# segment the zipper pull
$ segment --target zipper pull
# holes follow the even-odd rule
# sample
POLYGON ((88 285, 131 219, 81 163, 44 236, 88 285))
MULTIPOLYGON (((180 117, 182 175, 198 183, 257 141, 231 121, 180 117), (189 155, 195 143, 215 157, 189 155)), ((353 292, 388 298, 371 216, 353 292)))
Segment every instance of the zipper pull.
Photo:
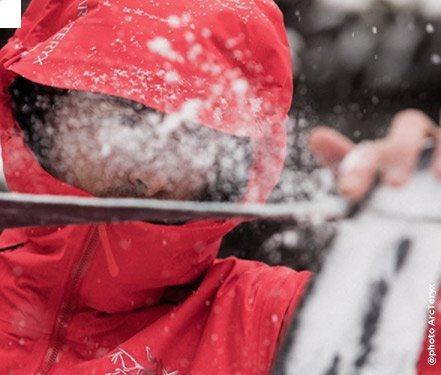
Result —
POLYGON ((111 276, 113 277, 117 277, 119 273, 119 268, 114 257, 110 243, 108 237, 107 229, 105 224, 99 224, 98 227, 98 231, 101 242, 103 247, 107 262, 108 270, 111 276))

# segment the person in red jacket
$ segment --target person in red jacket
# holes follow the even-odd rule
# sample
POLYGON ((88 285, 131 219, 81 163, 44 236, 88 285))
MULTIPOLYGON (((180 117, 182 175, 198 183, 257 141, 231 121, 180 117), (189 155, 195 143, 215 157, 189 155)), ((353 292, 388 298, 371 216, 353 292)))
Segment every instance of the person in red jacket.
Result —
MULTIPOLYGON (((236 150, 247 160, 246 185, 235 199, 242 202, 264 202, 279 179, 285 152, 285 121, 292 97, 291 61, 281 13, 273 1, 185 0, 168 2, 129 0, 33 0, 22 19, 22 26, 0 52, 0 84, 1 140, 5 174, 10 191, 25 193, 86 196, 131 196, 164 199, 203 199, 217 181, 223 154, 236 150)), ((222 237, 241 221, 237 220, 204 220, 171 225, 145 222, 9 229, 0 235, 0 357, 1 374, 267 374, 274 359, 279 338, 308 281, 309 273, 231 258, 215 259, 222 237)))
MULTIPOLYGON (((264 202, 279 178, 285 152, 285 130, 283 125, 293 95, 289 52, 280 11, 271 1, 187 0, 168 2, 129 0, 33 0, 22 21, 23 26, 0 52, 0 85, 1 139, 5 174, 11 191, 39 194, 64 194, 82 196, 131 196, 164 199, 202 199, 208 194, 218 194, 215 188, 224 154, 238 148, 247 166, 246 185, 233 199, 243 202, 264 202), (204 164, 195 164, 189 153, 202 153, 204 164), (166 121, 157 121, 166 114, 176 114, 166 121)), ((268 374, 280 340, 311 274, 233 258, 215 259, 222 237, 241 221, 203 220, 175 225, 142 222, 15 229, 5 230, 0 237, 0 273, 2 283, 0 309, 0 373, 11 374, 268 374)), ((311 147, 326 162, 338 163, 353 146, 340 136, 321 128, 311 139, 311 147)), ((350 178, 349 188, 366 189, 380 159, 374 156, 368 172, 362 171, 358 185, 350 178)), ((242 183, 240 173, 231 185, 242 183)))

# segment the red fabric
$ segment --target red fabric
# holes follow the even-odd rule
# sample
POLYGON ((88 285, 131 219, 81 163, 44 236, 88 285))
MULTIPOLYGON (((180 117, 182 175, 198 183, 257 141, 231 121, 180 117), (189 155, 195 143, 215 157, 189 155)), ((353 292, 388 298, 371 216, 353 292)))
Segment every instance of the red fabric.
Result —
MULTIPOLYGON (((309 274, 235 259, 215 260, 220 241, 239 222, 205 220, 177 226, 165 226, 141 222, 119 224, 29 228, 4 231, 0 238, 0 247, 15 247, 0 253, 0 374, 58 373, 63 374, 268 374, 287 308, 295 306, 309 274)), ((196 121, 230 134, 245 135, 255 139, 254 160, 244 201, 265 201, 278 179, 283 163, 285 148, 285 130, 283 124, 292 98, 292 81, 288 47, 280 11, 270 0, 184 0, 168 1, 136 0, 40 0, 34 0, 23 17, 23 26, 0 52, 0 118, 3 157, 8 185, 12 191, 89 196, 86 192, 57 180, 43 170, 23 141, 23 135, 13 118, 7 89, 17 75, 51 86, 111 94, 131 99, 165 112, 180 110, 189 103, 200 106, 196 121), (165 73, 172 70, 177 80, 170 80, 165 73), (169 50, 156 48, 168 40, 169 50)))

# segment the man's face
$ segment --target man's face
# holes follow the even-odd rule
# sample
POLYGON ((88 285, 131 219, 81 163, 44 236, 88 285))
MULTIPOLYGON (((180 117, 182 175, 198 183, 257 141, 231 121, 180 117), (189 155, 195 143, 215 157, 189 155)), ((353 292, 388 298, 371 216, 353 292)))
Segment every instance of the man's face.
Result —
POLYGON ((249 144, 242 139, 226 135, 198 124, 183 121, 174 116, 165 116, 141 104, 107 95, 74 91, 56 97, 55 102, 38 133, 40 138, 45 138, 50 147, 44 149, 43 165, 51 174, 60 179, 100 197, 140 197, 147 198, 185 200, 200 199, 216 181, 221 169, 234 179, 246 181, 249 162, 249 144))

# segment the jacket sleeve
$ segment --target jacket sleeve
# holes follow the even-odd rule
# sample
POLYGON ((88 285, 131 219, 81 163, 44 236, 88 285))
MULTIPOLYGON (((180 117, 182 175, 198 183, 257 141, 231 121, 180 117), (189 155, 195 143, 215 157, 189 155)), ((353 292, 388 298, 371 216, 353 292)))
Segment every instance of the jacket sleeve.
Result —
POLYGON ((265 298, 261 302, 262 310, 262 314, 260 318, 260 346, 258 349, 262 354, 266 352, 267 362, 271 367, 277 358, 278 350, 283 342, 293 317, 311 276, 311 273, 306 271, 298 272, 286 267, 272 267, 261 273, 259 282, 261 298, 265 298))
POLYGON ((221 262, 226 263, 234 264, 234 271, 229 271, 229 276, 224 279, 217 293, 217 306, 222 313, 222 319, 215 317, 216 332, 225 332, 228 338, 231 351, 228 355, 230 362, 240 363, 241 373, 252 374, 268 374, 277 356, 277 349, 292 315, 308 282, 310 276, 310 272, 298 272, 286 267, 271 267, 260 262, 246 261, 230 258, 221 262), (218 324, 225 322, 224 327, 218 324))

